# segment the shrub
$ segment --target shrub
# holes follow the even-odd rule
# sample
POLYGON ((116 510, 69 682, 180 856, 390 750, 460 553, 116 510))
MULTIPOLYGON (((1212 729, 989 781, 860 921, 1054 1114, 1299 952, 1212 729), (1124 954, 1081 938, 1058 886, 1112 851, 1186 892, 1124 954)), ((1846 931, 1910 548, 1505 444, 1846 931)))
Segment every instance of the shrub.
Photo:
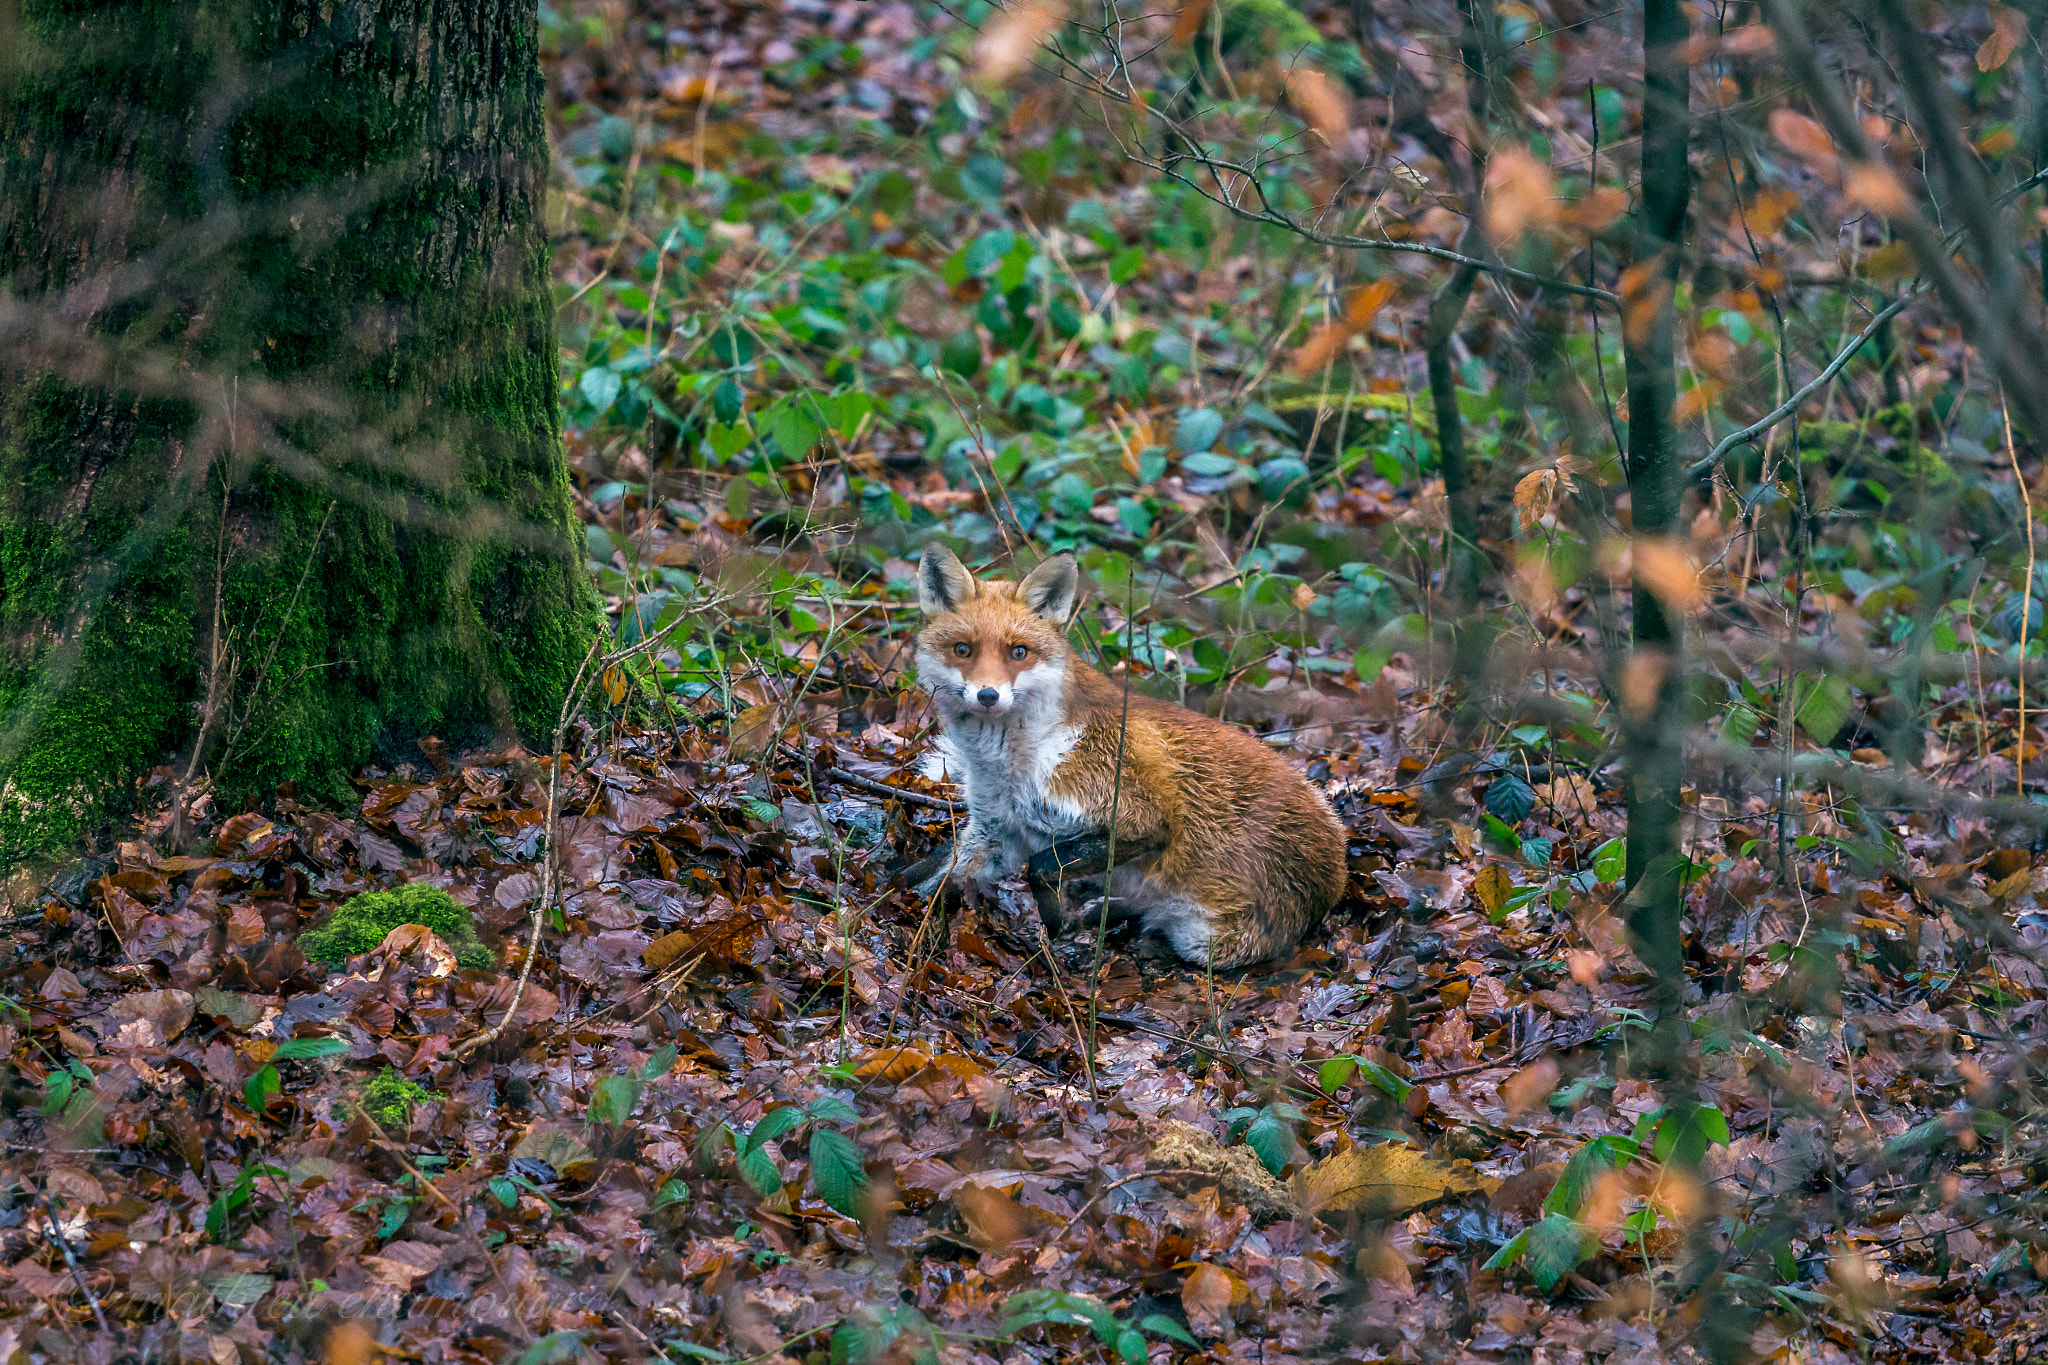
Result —
POLYGON ((421 924, 430 929, 454 950, 461 966, 486 971, 496 964, 491 951, 478 941, 468 911, 443 889, 419 881, 390 890, 357 895, 340 906, 324 925, 302 934, 299 945, 308 958, 339 967, 352 957, 375 950, 391 930, 405 924, 421 924))

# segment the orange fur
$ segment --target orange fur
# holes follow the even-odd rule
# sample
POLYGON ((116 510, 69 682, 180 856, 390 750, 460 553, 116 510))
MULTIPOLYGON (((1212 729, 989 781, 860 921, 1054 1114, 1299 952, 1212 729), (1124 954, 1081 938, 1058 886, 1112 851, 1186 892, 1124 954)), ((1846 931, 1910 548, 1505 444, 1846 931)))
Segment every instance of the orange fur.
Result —
POLYGON ((1343 832, 1325 799, 1265 743, 1208 717, 1125 689, 1073 656, 1063 632, 1078 586, 1078 571, 1067 555, 1048 561, 1019 583, 976 582, 948 550, 932 545, 920 570, 921 597, 930 620, 918 638, 920 673, 945 722, 948 764, 966 789, 970 820, 957 845, 960 870, 988 881, 1015 873, 1026 857, 1061 835, 1114 828, 1117 844, 1139 855, 1140 880, 1120 873, 1112 884, 1185 958, 1236 967, 1283 952, 1319 921, 1341 894, 1345 873, 1343 832))

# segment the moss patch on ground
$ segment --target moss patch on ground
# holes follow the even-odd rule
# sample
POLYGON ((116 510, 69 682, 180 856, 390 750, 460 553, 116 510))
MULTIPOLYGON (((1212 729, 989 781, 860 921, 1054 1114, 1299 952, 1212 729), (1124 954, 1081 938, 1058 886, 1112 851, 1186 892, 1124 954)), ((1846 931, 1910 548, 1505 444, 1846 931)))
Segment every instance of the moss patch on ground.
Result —
POLYGON ((409 1125, 412 1114, 420 1105, 441 1097, 438 1093, 409 1080, 387 1065, 383 1072, 364 1083, 358 1095, 362 1110, 381 1127, 388 1130, 409 1125))
POLYGON ((392 930, 404 924, 420 924, 429 928, 455 952, 461 967, 487 971, 496 965, 493 953, 478 940, 468 911, 444 889, 416 881, 388 891, 361 894, 345 902, 326 923, 301 935, 298 945, 308 958, 339 967, 352 957, 375 950, 392 930))

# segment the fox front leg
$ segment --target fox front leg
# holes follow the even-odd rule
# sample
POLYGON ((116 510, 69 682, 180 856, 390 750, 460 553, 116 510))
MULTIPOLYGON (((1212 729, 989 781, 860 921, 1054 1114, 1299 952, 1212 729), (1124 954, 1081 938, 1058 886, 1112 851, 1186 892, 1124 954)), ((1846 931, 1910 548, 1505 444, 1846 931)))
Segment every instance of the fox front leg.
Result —
MULTIPOLYGON (((1158 851, 1158 844, 1119 840, 1113 847, 1105 831, 1091 831, 1086 833, 1056 837, 1051 845, 1032 854, 1026 865, 1026 877, 1042 916, 1050 927, 1058 928, 1068 919, 1063 902, 1063 888, 1083 884, 1080 889, 1100 894, 1106 889, 1112 854, 1121 867, 1158 851)), ((1103 910, 1114 915, 1116 907, 1105 904, 1103 910)), ((1116 878, 1120 888, 1124 879, 1116 878)))

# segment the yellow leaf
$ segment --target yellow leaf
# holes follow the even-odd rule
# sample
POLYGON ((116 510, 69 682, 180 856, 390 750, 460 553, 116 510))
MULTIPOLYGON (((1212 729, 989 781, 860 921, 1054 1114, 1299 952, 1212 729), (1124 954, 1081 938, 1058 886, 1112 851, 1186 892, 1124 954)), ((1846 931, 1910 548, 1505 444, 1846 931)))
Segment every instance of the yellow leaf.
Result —
POLYGON ((1474 880, 1472 892, 1490 915, 1498 912, 1514 890, 1512 878, 1503 864, 1493 863, 1482 869, 1474 880))
POLYGON ((1893 285, 1915 274, 1917 270, 1910 247, 1905 242, 1893 242, 1880 247, 1864 260, 1864 270, 1867 276, 1875 282, 1886 285, 1893 285))
POLYGON ((865 1081, 878 1079, 885 1083, 896 1083, 906 1079, 932 1063, 931 1055, 919 1049, 905 1047, 901 1048, 884 1048, 868 1054, 856 1068, 856 1077, 865 1081))
POLYGON ((1293 1180, 1293 1192, 1305 1212, 1352 1211, 1370 1218, 1398 1218, 1445 1196, 1481 1188, 1482 1182, 1473 1175, 1403 1145, 1390 1144, 1334 1154, 1300 1171, 1293 1180))

